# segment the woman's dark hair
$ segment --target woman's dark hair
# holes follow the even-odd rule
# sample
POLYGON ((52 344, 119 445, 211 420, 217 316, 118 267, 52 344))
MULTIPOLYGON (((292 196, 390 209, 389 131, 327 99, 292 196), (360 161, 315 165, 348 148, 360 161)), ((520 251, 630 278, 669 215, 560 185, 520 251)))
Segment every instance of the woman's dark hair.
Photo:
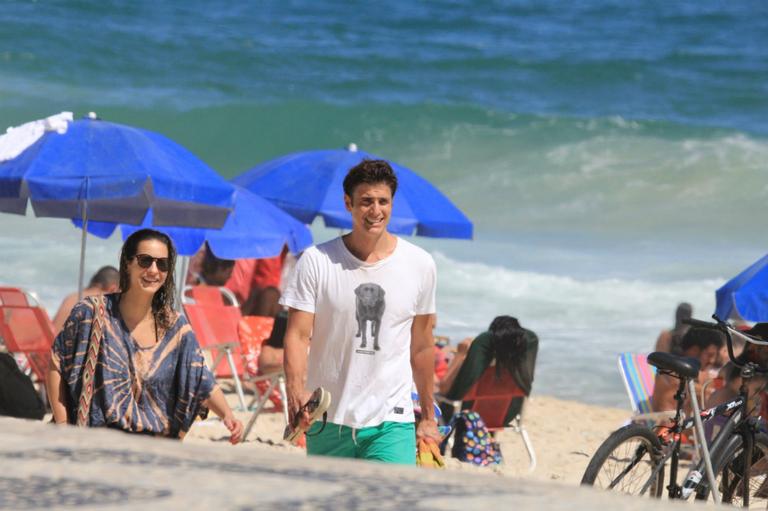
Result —
POLYGON ((137 254, 138 246, 142 241, 151 240, 156 240, 165 244, 168 251, 169 266, 164 284, 154 295, 152 301, 152 310, 156 325, 165 330, 172 326, 175 297, 175 281, 174 274, 176 258, 175 248, 170 238, 164 233, 151 229, 140 229, 129 236, 125 241, 122 248, 119 267, 120 277, 120 287, 121 293, 126 292, 130 285, 128 266, 130 262, 137 254))
POLYGON ((504 367, 512 373, 514 373, 515 369, 524 359, 527 347, 525 331, 520 325, 516 318, 506 315, 495 317, 488 328, 491 338, 491 344, 493 356, 496 360, 496 375, 500 378, 504 367))

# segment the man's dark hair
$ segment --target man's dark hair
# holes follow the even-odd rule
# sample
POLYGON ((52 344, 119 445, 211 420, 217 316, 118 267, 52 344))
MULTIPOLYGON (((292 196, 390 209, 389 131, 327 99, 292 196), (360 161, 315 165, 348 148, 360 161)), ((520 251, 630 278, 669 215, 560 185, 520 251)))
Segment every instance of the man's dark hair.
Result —
POLYGON ((88 286, 89 288, 98 287, 102 289, 106 289, 119 283, 120 274, 116 268, 108 265, 101 268, 93 275, 88 286))
POLYGON ((227 269, 232 267, 236 264, 234 260, 224 259, 219 258, 214 255, 207 242, 205 244, 204 257, 202 263, 202 272, 204 276, 208 276, 214 274, 220 269, 227 269))
POLYGON ((690 328, 683 337, 681 343, 681 348, 684 352, 693 347, 698 347, 702 350, 706 350, 709 346, 714 345, 719 349, 724 345, 725 338, 723 333, 709 328, 690 328))
POLYGON ((354 167, 349 170, 343 182, 344 193, 351 198, 356 187, 361 184, 374 184, 383 183, 389 186, 393 198, 398 186, 397 178, 389 163, 383 160, 373 160, 365 159, 354 167))

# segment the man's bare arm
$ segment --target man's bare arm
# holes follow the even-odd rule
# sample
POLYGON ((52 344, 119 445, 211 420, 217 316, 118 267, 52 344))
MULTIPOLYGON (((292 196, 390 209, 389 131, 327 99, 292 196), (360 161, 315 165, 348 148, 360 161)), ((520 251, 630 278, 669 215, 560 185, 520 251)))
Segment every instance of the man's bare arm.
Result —
POLYGON ((440 440, 435 418, 434 405, 432 392, 434 383, 434 340, 432 332, 432 326, 431 315, 418 315, 414 317, 411 329, 411 363, 414 379, 419 395, 422 417, 417 429, 417 437, 430 437, 440 440))
POLYGON ((284 357, 284 367, 286 378, 289 414, 292 422, 294 416, 308 397, 308 393, 305 389, 307 370, 307 363, 309 344, 314 322, 314 314, 290 308, 284 341, 285 352, 284 357))

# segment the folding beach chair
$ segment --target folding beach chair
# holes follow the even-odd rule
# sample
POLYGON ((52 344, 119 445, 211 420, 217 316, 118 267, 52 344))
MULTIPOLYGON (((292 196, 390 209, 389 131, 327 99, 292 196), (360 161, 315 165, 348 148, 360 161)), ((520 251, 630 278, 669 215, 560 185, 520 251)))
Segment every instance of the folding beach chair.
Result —
POLYGON ((241 409, 253 411, 244 434, 244 438, 249 432, 268 400, 272 401, 276 407, 282 410, 286 425, 288 421, 287 396, 283 372, 260 375, 257 368, 258 355, 261 345, 271 334, 274 318, 251 316, 242 317, 238 307, 226 305, 220 300, 216 300, 210 289, 219 289, 206 286, 196 286, 203 293, 185 297, 185 300, 202 299, 204 303, 183 303, 184 310, 202 348, 211 352, 212 361, 210 365, 217 378, 231 378, 234 383, 241 409), (246 404, 242 383, 243 378, 253 383, 256 389, 256 394, 250 403, 246 404), (249 353, 249 361, 244 356, 244 348, 256 348, 255 352, 249 353), (250 344, 244 343, 245 333, 250 344))
POLYGON ((479 413, 490 432, 499 431, 509 428, 520 434, 529 458, 529 471, 533 471, 536 467, 537 463, 535 452, 529 436, 523 424, 522 415, 522 409, 526 396, 509 371, 502 371, 500 376, 497 376, 496 366, 492 365, 486 369, 480 378, 464 397, 463 402, 469 404, 469 410, 479 413), (511 407, 515 407, 518 411, 510 423, 506 421, 511 407))
POLYGON ((9 287, 0 287, 0 336, 8 351, 25 355, 36 381, 43 384, 51 359, 51 350, 54 338, 54 327, 47 313, 31 295, 20 289, 9 287))
POLYGON ((653 412, 651 405, 651 399, 654 389, 656 368, 647 363, 647 354, 628 353, 619 353, 618 365, 630 402, 633 412, 632 421, 647 421, 656 422, 674 416, 674 411, 653 412))
POLYGON ((272 401, 276 409, 281 409, 286 424, 288 424, 288 412, 285 376, 282 370, 269 373, 260 373, 258 366, 258 360, 263 344, 269 339, 274 327, 275 319, 271 317, 257 316, 244 316, 240 322, 239 326, 241 342, 247 345, 248 356, 247 361, 247 369, 250 374, 249 380, 255 384, 257 393, 249 404, 248 409, 253 411, 244 431, 243 438, 247 437, 268 400, 272 401))
POLYGON ((196 286, 185 286, 183 295, 183 303, 192 303, 208 305, 230 305, 239 307, 238 301, 234 293, 226 287, 221 287, 205 285, 198 285, 196 286))
MULTIPOLYGON (((515 432, 520 434, 529 459, 529 471, 535 470, 537 463, 535 451, 527 431, 524 426, 522 415, 524 402, 527 397, 510 372, 505 370, 501 372, 501 377, 497 376, 495 364, 486 369, 478 380, 461 400, 450 400, 440 395, 435 396, 436 401, 452 405, 454 414, 463 409, 476 412, 480 415, 489 431, 494 432, 510 428, 515 432), (506 419, 512 414, 511 420, 506 419)), ((535 364, 535 356, 531 359, 535 364)))
POLYGON ((244 374, 244 368, 242 360, 238 330, 238 324, 241 318, 240 309, 234 306, 190 303, 184 303, 183 305, 186 316, 196 336, 201 348, 210 352, 212 358, 211 369, 217 378, 231 378, 234 383, 236 392, 242 409, 247 409, 240 376, 244 374))
POLYGON ((620 353, 618 359, 619 370, 626 388, 632 409, 635 416, 652 413, 651 402, 651 397, 653 392, 656 370, 656 368, 647 363, 647 354, 627 353, 620 353))

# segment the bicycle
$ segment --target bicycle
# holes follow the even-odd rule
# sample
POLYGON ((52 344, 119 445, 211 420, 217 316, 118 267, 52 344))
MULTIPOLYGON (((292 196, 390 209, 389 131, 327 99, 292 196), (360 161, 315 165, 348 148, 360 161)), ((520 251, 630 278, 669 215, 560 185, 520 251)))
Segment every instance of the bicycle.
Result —
POLYGON ((609 490, 660 498, 664 490, 664 471, 668 460, 670 468, 669 482, 666 488, 670 499, 688 499, 693 494, 697 500, 706 500, 711 496, 716 503, 742 504, 745 508, 759 499, 762 508, 768 507, 768 435, 761 431, 761 418, 752 416, 749 402, 749 382, 755 375, 768 373, 768 369, 734 356, 732 336, 736 335, 755 345, 768 346, 768 342, 740 332, 713 316, 717 323, 690 319, 685 322, 694 327, 715 329, 725 333, 729 358, 741 371, 742 382, 737 396, 730 401, 703 411, 699 409, 694 383, 699 373, 699 360, 658 352, 648 355, 648 362, 664 374, 670 374, 681 380, 675 398, 677 403, 674 417, 668 425, 652 427, 642 423, 632 423, 613 432, 596 451, 586 469, 581 484, 604 487, 609 490), (701 460, 690 468, 682 484, 677 483, 683 432, 694 426, 701 460), (728 418, 709 446, 705 440, 703 424, 718 416, 728 418), (682 410, 687 392, 690 396, 693 410, 692 416, 686 418, 682 410))

